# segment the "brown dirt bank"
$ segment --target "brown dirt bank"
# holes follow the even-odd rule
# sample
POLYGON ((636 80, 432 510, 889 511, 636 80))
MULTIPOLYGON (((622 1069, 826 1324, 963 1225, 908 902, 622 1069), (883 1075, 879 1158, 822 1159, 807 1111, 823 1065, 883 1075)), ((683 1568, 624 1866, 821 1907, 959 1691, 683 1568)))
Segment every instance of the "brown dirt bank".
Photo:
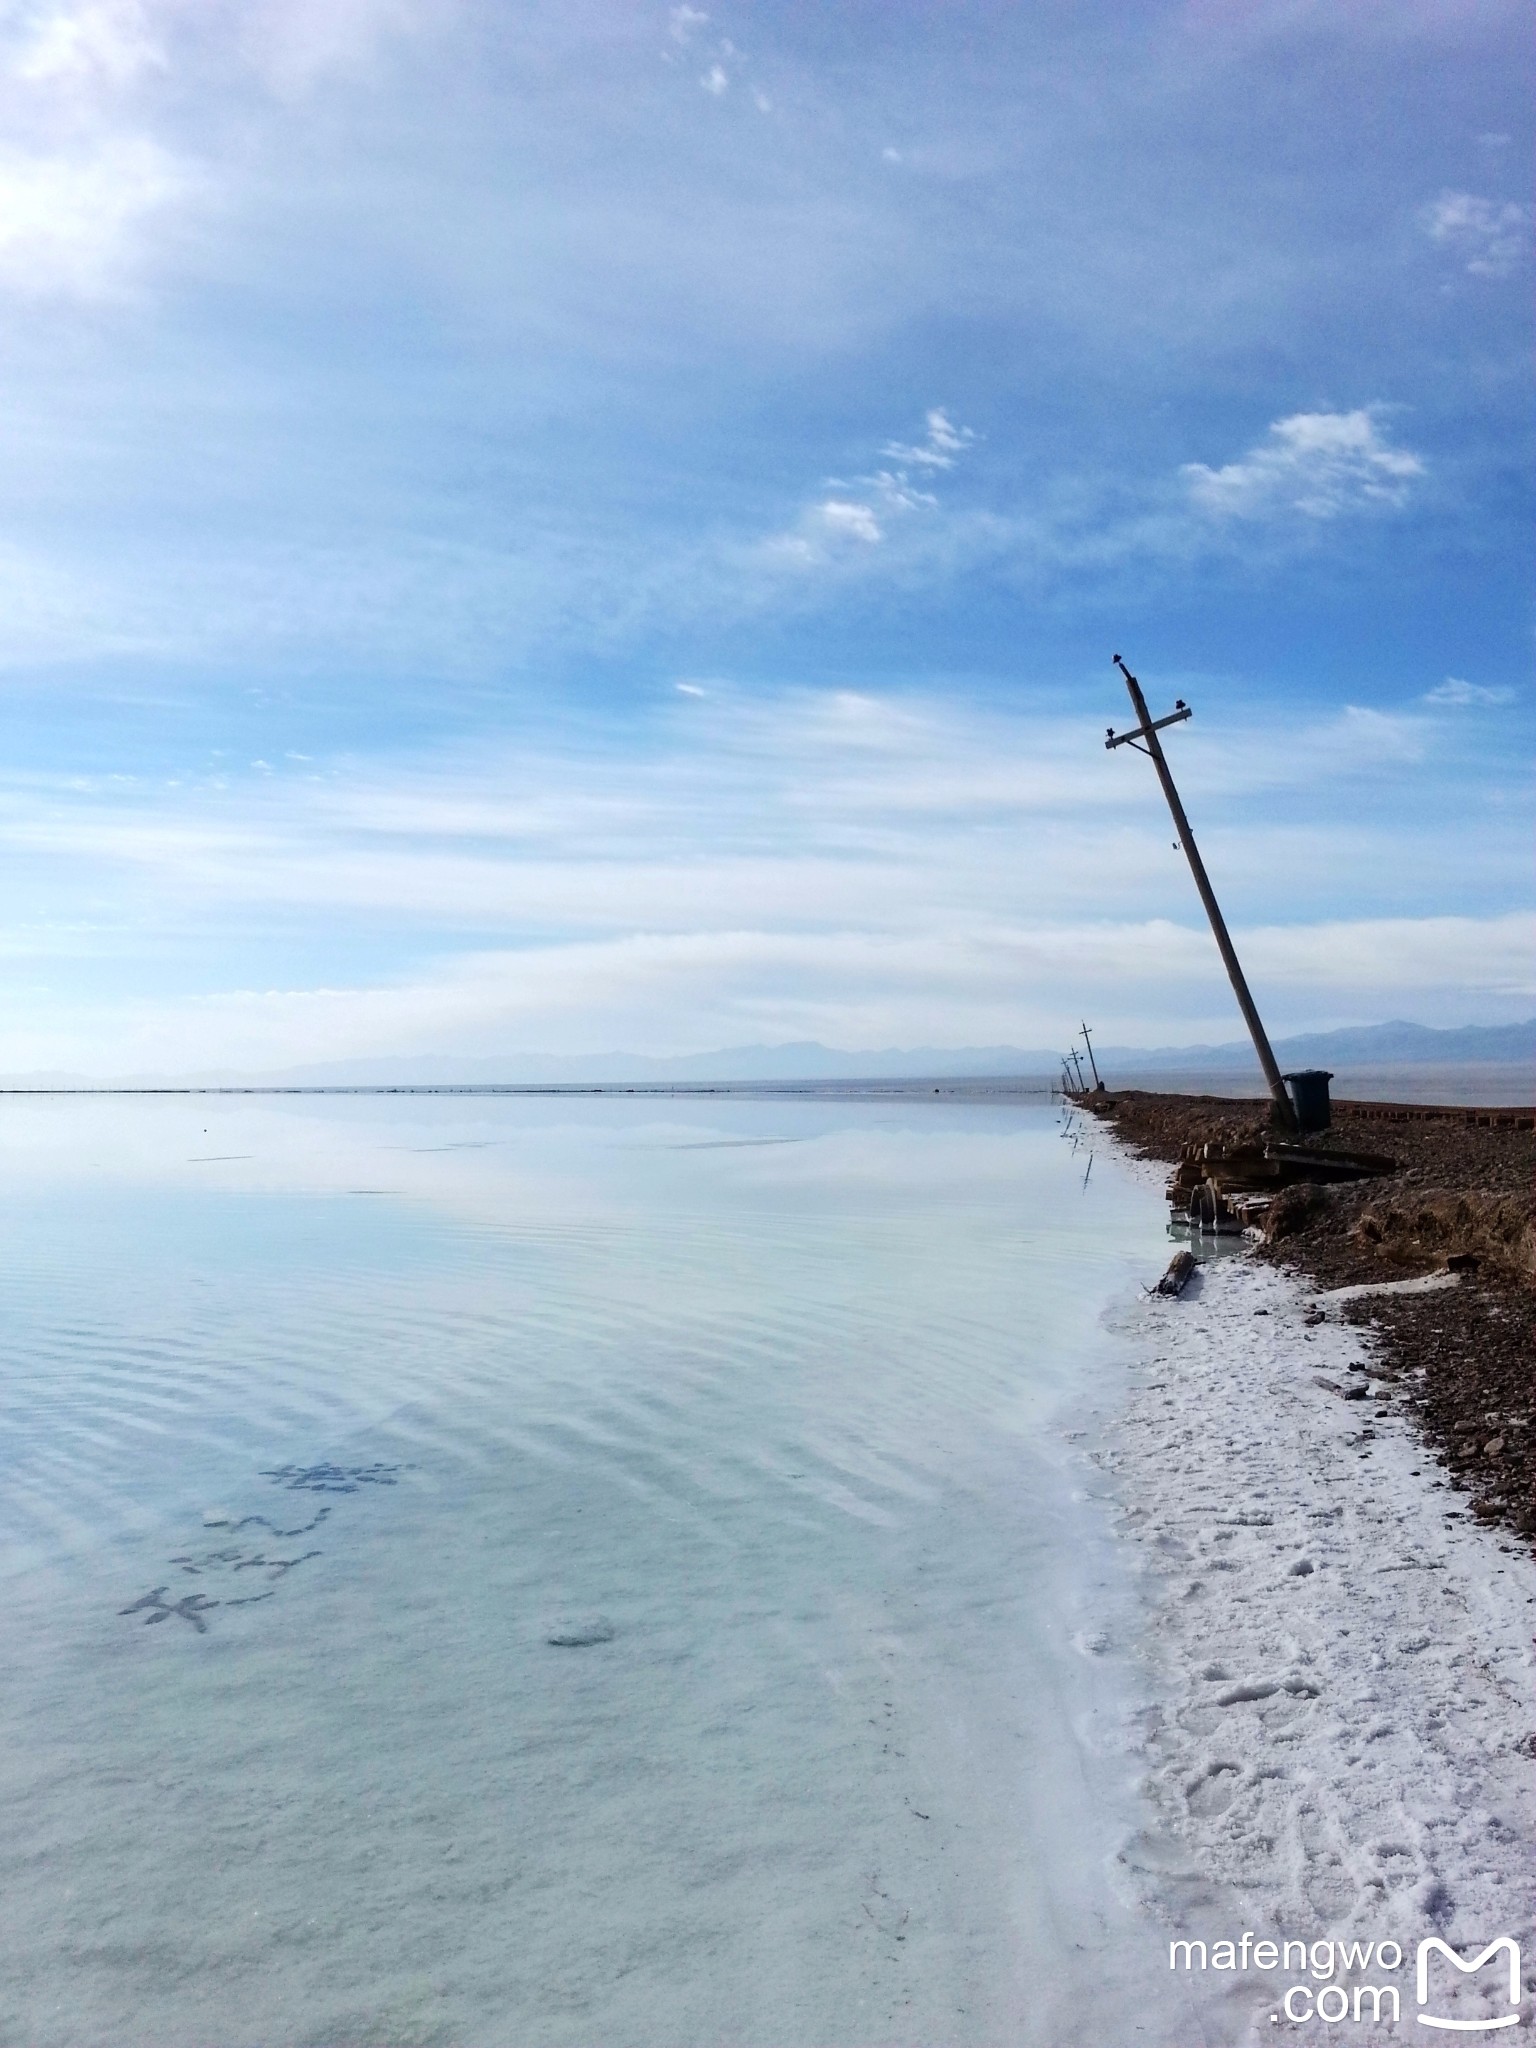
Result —
MULTIPOLYGON (((1277 1200, 1256 1254, 1298 1271, 1323 1289, 1407 1278, 1454 1266, 1462 1270, 1457 1287, 1418 1295, 1364 1297, 1338 1312, 1375 1332, 1378 1360, 1373 1376, 1415 1416, 1431 1449, 1482 1520, 1502 1523, 1536 1543, 1536 1372, 1533 1368, 1533 1175, 1536 1171, 1536 1113, 1336 1101, 1332 1130, 1309 1143, 1329 1149, 1390 1154, 1397 1170, 1383 1177, 1344 1184, 1293 1187, 1277 1200)), ((1081 1098, 1133 1151, 1174 1164, 1192 1143, 1260 1141, 1267 1133, 1262 1102, 1126 1091, 1081 1098)))

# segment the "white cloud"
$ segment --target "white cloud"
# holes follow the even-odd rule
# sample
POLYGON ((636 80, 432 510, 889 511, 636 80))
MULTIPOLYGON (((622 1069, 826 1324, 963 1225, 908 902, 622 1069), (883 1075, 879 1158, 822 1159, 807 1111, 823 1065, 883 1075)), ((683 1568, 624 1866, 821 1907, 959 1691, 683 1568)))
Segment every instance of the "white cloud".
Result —
POLYGON ((250 0, 231 17, 241 55, 272 95, 291 100, 340 75, 366 72, 393 38, 427 31, 452 17, 451 0, 437 0, 435 7, 426 0, 250 0))
POLYGON ((33 83, 69 80, 80 86, 122 88, 147 69, 165 69, 167 60, 164 42, 142 0, 88 0, 88 5, 61 5, 27 20, 32 36, 16 47, 11 67, 16 77, 33 83))
POLYGON ((166 71, 169 62, 159 10, 136 0, 79 0, 0 18, 0 252, 0 286, 27 297, 104 298, 122 292, 137 268, 151 221, 191 191, 197 182, 187 165, 152 133, 138 104, 140 85, 166 71))
POLYGON ((152 230, 222 182, 215 149, 190 154, 183 138, 185 106, 203 101, 241 119, 256 104, 306 91, 325 75, 368 64, 385 38, 422 24, 421 0, 244 0, 244 4, 192 8, 182 0, 55 0, 42 6, 0 8, 0 287, 28 297, 113 298, 144 274, 155 246, 152 230))
MULTIPOLYGON (((0 857, 27 881, 27 912, 0 929, 14 999, 0 1025, 0 1070, 75 1063, 103 1072, 433 1049, 680 1050, 763 1037, 818 1037, 837 1044, 1052 1042, 1055 1014, 1090 998, 1122 1041, 1236 1036, 1217 959, 1149 776, 1104 757, 1088 710, 1064 716, 842 689, 794 690, 766 699, 687 680, 645 745, 606 757, 587 746, 469 747, 412 763, 348 763, 225 772, 173 791, 126 777, 50 782, 13 776, 0 791, 0 857), (349 988, 294 964, 271 991, 270 935, 292 962, 314 957, 313 937, 343 928, 377 950, 349 988), (173 960, 172 981, 203 992, 139 1011, 130 992, 147 961, 173 960), (89 963, 90 998, 48 997, 62 962, 89 963), (258 934, 256 967, 239 952, 242 931, 258 934), (114 994, 119 958, 136 963, 114 994)), ((1427 1013, 1450 1022, 1530 985, 1531 920, 1523 915, 1402 917, 1401 902, 1512 899, 1524 856, 1519 812, 1467 835, 1465 789, 1436 802, 1417 756, 1422 725, 1356 709, 1325 730, 1191 735, 1181 779, 1272 1029, 1315 1022, 1320 990, 1334 1014, 1427 1013), (1289 764, 1293 780, 1278 804, 1253 787, 1251 760, 1289 764), (1311 764, 1321 756, 1330 773, 1325 797, 1311 764)))
POLYGON ((131 279, 140 251, 140 233, 150 218, 190 192, 196 182, 188 168, 146 136, 123 135, 104 140, 85 153, 40 156, 0 153, 0 284, 24 296, 66 295, 90 300, 117 294, 131 279))
POLYGON ((700 29, 707 25, 710 18, 708 13, 685 4, 672 7, 669 14, 669 33, 673 41, 685 48, 700 29))
MULTIPOLYGON (((1099 1016, 1101 1039, 1151 1043, 1242 1037, 1208 933, 1193 922, 982 917, 949 927, 880 932, 833 924, 819 930, 771 929, 747 921, 694 932, 651 931, 463 953, 394 977, 308 987, 237 987, 176 1002, 129 1002, 107 1014, 74 1016, 66 1033, 35 1034, 13 1014, 0 1037, 4 1070, 82 1063, 101 1073, 231 1067, 261 1070, 309 1060, 426 1052, 689 1051, 736 1043, 811 1038, 851 1048, 908 1044, 1054 1043, 1086 1001, 1099 1016)), ((1239 927, 1234 936, 1276 1032, 1331 1015, 1358 1016, 1417 1007, 1449 1023, 1496 1000, 1507 1010, 1536 995, 1536 919, 1515 914, 1482 918, 1367 919, 1301 926, 1239 927)))
POLYGON ((953 424, 944 408, 932 408, 925 416, 926 435, 920 443, 888 442, 880 451, 901 466, 881 469, 848 482, 829 480, 828 494, 809 507, 793 528, 770 539, 762 550, 768 558, 803 565, 846 559, 846 543, 868 548, 885 540, 893 524, 919 512, 937 509, 939 498, 913 481, 910 471, 916 469, 927 479, 937 472, 951 470, 976 438, 972 430, 953 424))
POLYGON ((1305 743, 1315 750, 1315 757, 1331 756, 1335 766, 1342 765, 1359 770, 1381 762, 1413 763, 1425 758, 1426 740, 1423 720, 1410 715, 1396 714, 1350 704, 1335 719, 1312 729, 1305 737, 1305 743))
POLYGON ((1416 454, 1390 445, 1378 430, 1373 408, 1362 408, 1346 413, 1299 413, 1272 423, 1268 438, 1240 460, 1215 470, 1202 463, 1184 464, 1181 471, 1193 501, 1203 511, 1224 518, 1258 518, 1292 512, 1321 521, 1366 508, 1400 506, 1425 466, 1416 454))
POLYGON ((1244 956, 1256 973, 1276 982, 1371 993, 1378 1001, 1425 990, 1465 987, 1471 1008, 1491 997, 1525 999, 1536 996, 1536 917, 1522 911, 1487 917, 1455 916, 1368 919, 1255 929, 1244 942, 1244 956))
POLYGON ((872 507, 865 503, 829 498, 816 507, 814 516, 833 537, 847 537, 871 544, 879 542, 884 536, 872 507))
POLYGON ((953 469, 958 456, 974 443, 976 437, 972 430, 954 425, 943 408, 933 408, 925 416, 927 432, 924 440, 917 444, 894 442, 886 444, 881 452, 899 463, 924 469, 953 469))
POLYGON ((1425 693, 1424 701, 1433 705, 1463 707, 1490 707, 1510 703, 1514 697, 1513 689, 1495 688, 1475 684, 1463 678, 1448 676, 1441 684, 1425 693))
MULTIPOLYGON (((730 88, 734 75, 744 69, 743 53, 728 39, 721 39, 714 47, 711 62, 698 81, 705 91, 715 97, 723 96, 730 88)), ((771 103, 761 91, 753 90, 752 98, 759 111, 765 113, 771 111, 771 103)), ((705 22, 708 16, 697 16, 697 23, 705 22)))
POLYGON ((1509 202, 1502 203, 1470 193, 1446 190, 1420 212, 1420 225, 1428 237, 1463 259, 1469 274, 1499 279, 1510 275, 1524 258, 1530 245, 1533 208, 1509 202))

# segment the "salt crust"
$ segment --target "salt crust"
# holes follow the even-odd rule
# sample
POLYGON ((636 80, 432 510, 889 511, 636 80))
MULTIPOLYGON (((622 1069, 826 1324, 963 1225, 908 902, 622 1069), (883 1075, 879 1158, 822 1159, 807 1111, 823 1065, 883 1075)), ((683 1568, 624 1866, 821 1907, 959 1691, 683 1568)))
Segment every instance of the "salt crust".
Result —
MULTIPOLYGON (((1205 1263, 1181 1298, 1143 1294, 1115 1302, 1103 1318, 1127 1369, 1124 1395, 1078 1447, 1109 1481, 1123 1536, 1135 1547, 1145 1595, 1139 1711, 1129 1735, 1154 1823, 1122 1845, 1118 1862, 1127 1892, 1174 1937, 1401 1943, 1403 1969, 1335 1973, 1335 1982, 1395 1982, 1403 1998, 1402 2024, 1307 2028, 1304 2035, 1384 2048, 1417 2034, 1413 1957, 1422 1938, 1436 1933, 1467 1956, 1505 1932, 1520 1941, 1526 2024, 1536 1997, 1536 1558, 1476 1521, 1391 1393, 1382 1393, 1370 1330, 1336 1319, 1346 1300, 1399 1287, 1324 1290, 1241 1251, 1205 1263)), ((1296 2039, 1277 2003, 1293 1972, 1213 1973, 1184 1979, 1212 2048, 1296 2039)), ((1466 2020, 1507 2012, 1494 1969, 1472 1978, 1438 1975, 1433 2009, 1466 2020)), ((1128 1175, 1161 1188, 1167 1168, 1125 1150, 1106 1127, 1100 1134, 1128 1175)))
MULTIPOLYGON (((1328 1297, 1248 1255, 1207 1264, 1183 1297, 1121 1300, 1106 1318, 1130 1367, 1127 1399, 1087 1453, 1114 1481, 1125 1535, 1138 1549, 1150 1611, 1144 1650, 1151 1699, 1134 1734, 1157 1824, 1124 1847, 1120 1863, 1134 1893, 1175 1934, 1400 1942, 1408 1960, 1397 1973, 1374 1970, 1354 1980, 1397 1984, 1403 1999, 1399 2027, 1351 2021, 1340 2033, 1354 2043, 1401 2041, 1417 2031, 1412 1964, 1418 1941, 1432 1933, 1473 1954, 1500 1933, 1521 1941, 1528 2000, 1534 1985, 1530 1878, 1536 1814, 1530 1747, 1536 1567, 1505 1538, 1472 1522, 1391 1394, 1345 1399, 1374 1361, 1369 1333, 1318 1314, 1328 1297)), ((1275 2041, 1276 2006, 1294 1972, 1228 1976, 1217 2000, 1223 2042, 1275 2041)), ((1505 2011, 1488 1971, 1436 1990, 1436 2009, 1466 2020, 1505 2011)))

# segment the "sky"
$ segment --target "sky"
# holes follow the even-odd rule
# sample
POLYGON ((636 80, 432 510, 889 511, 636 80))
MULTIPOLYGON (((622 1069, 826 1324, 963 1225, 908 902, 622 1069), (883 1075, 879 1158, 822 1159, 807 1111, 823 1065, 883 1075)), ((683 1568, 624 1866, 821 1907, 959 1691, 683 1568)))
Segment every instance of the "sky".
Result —
POLYGON ((1065 1043, 1084 1014, 1108 1043, 1230 1041, 1242 1028, 1148 762, 1102 741, 1130 712, 1112 654, 1124 653, 1157 712, 1192 703, 1166 749, 1272 1034, 1404 1017, 1449 1026, 1536 1013, 1530 842, 1532 38, 1514 0, 1201 0, 1136 6, 917 0, 653 7, 631 0, 0 0, 0 954, 0 1073, 265 1071, 332 1058, 698 1051, 806 1038, 845 1048, 1065 1043))

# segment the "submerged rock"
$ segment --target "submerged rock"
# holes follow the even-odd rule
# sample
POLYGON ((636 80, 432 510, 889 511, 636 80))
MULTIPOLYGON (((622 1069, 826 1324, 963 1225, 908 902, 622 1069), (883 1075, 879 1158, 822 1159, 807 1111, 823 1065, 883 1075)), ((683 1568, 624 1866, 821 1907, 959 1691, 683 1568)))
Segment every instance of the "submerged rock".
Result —
POLYGON ((550 1632, 545 1638, 547 1645, 555 1647, 588 1647, 608 1642, 614 1639, 617 1632, 611 1623, 601 1618, 593 1619, 562 1626, 550 1632))

